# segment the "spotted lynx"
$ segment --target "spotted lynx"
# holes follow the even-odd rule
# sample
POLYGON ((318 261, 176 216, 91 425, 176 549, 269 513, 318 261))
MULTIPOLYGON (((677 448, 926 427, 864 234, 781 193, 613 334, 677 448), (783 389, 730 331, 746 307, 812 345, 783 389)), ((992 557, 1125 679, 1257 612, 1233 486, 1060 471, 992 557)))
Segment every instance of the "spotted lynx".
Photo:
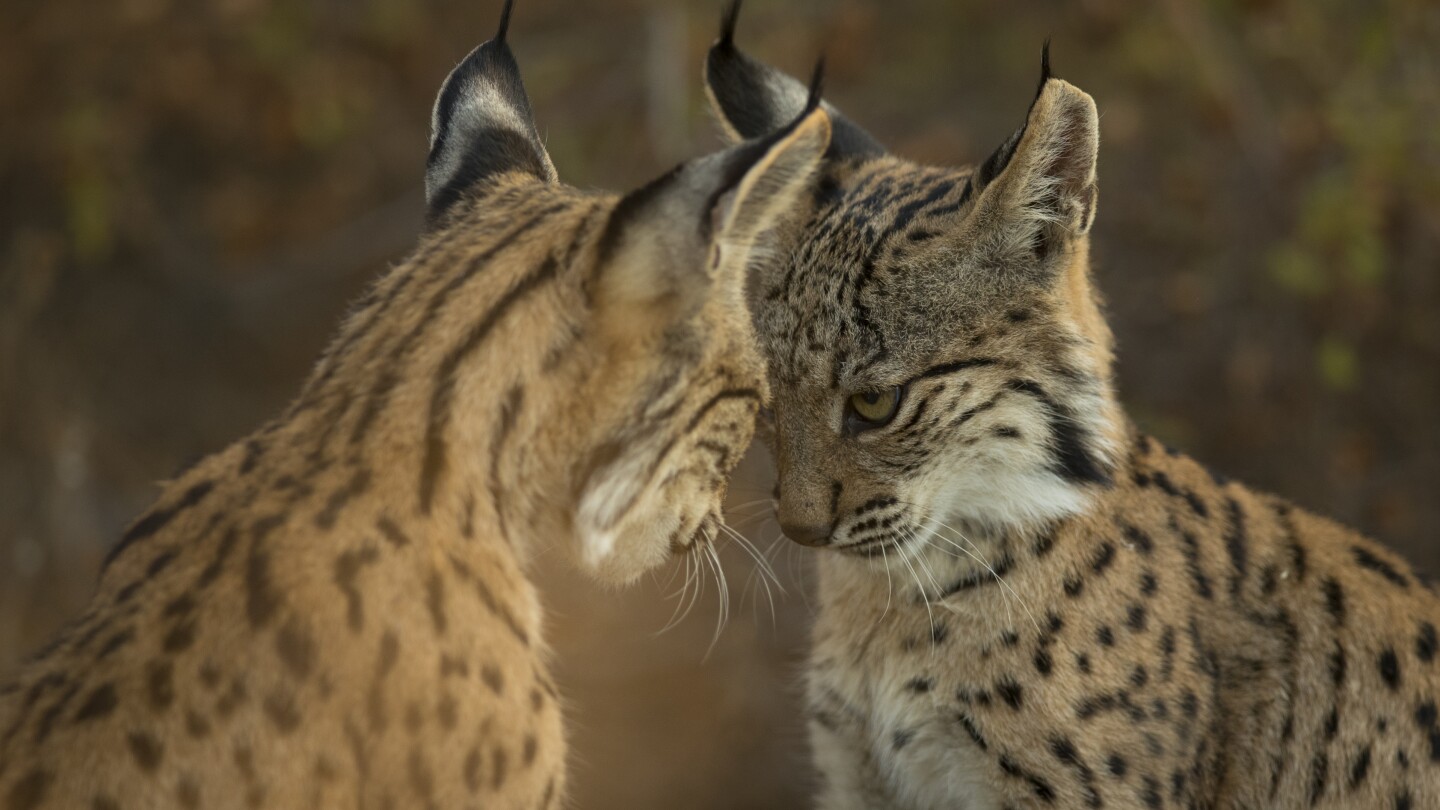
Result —
MULTIPOLYGON (((759 338, 770 363, 780 524, 792 539, 826 549, 819 557, 819 605, 807 686, 822 808, 1440 808, 1440 661, 1436 661, 1440 602, 1401 560, 1357 533, 1217 475, 1137 432, 1117 403, 1112 382, 1112 340, 1088 272, 1088 232, 1095 214, 1098 117, 1091 97, 1049 74, 1048 61, 1025 124, 977 169, 932 169, 893 158, 870 136, 833 112, 834 144, 803 244, 754 292, 759 338)), ((752 136, 800 108, 804 88, 735 49, 733 11, 707 63, 707 83, 722 120, 736 137, 752 136)))
POLYGON ((0 691, 0 808, 554 808, 563 804, 566 748, 557 694, 549 675, 538 596, 525 574, 527 559, 551 547, 603 580, 618 583, 713 541, 728 474, 751 438, 753 415, 768 392, 742 292, 748 266, 766 253, 771 225, 809 191, 829 139, 828 117, 813 106, 776 134, 688 163, 623 199, 563 187, 538 138, 502 23, 499 35, 470 54, 447 79, 437 100, 426 182, 431 226, 410 258, 383 277, 350 315, 295 403, 281 418, 175 479, 111 553, 88 611, 0 691))

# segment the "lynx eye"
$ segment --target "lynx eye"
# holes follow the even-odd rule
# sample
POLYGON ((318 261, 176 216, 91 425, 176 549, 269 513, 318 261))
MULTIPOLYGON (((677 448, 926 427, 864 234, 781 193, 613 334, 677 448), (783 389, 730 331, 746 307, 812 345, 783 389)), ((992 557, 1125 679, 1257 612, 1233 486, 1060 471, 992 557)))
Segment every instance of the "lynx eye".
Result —
POLYGON ((891 420, 897 411, 902 398, 902 389, 897 386, 857 393, 851 396, 848 402, 847 426, 856 432, 883 426, 891 420))

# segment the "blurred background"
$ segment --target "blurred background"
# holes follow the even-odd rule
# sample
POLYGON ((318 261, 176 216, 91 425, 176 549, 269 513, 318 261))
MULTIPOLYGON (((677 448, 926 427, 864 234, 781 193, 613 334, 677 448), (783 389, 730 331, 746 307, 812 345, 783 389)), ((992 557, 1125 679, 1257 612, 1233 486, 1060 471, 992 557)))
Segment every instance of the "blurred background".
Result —
MULTIPOLYGON (((1440 7, 1431 0, 1078 0, 750 1, 740 25, 742 47, 800 75, 823 46, 830 59, 829 97, 902 156, 947 165, 981 160, 1020 122, 1032 95, 1042 39, 1052 36, 1056 72, 1094 95, 1102 113, 1101 204, 1094 242, 1095 265, 1120 341, 1123 398, 1144 427, 1227 473, 1358 526, 1435 571, 1440 564, 1440 119, 1440 7)), ((105 550, 177 467, 246 433, 292 396, 346 305, 381 268, 405 255, 421 222, 421 181, 432 98, 449 67, 494 30, 500 0, 209 0, 6 0, 0 7, 0 672, 11 667, 84 605, 105 550)), ((810 792, 794 686, 809 617, 805 556, 781 538, 761 505, 744 504, 731 520, 768 550, 789 594, 770 609, 743 553, 725 553, 735 615, 707 658, 717 616, 714 584, 679 628, 657 637, 675 605, 665 575, 623 595, 600 591, 548 561, 540 572, 575 730, 575 807, 795 807, 810 792)), ((569 183, 625 189, 719 142, 700 89, 702 55, 714 36, 721 0, 520 0, 511 35, 549 151, 569 183)), ((734 485, 737 505, 762 498, 769 488, 765 459, 752 458, 734 485)))

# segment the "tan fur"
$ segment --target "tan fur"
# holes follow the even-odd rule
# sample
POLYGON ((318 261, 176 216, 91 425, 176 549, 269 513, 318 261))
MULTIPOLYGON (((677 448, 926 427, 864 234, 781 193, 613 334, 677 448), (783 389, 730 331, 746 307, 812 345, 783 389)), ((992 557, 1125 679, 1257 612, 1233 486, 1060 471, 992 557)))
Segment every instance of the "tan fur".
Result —
POLYGON ((694 161, 625 200, 568 189, 521 170, 494 174, 445 210, 411 257, 380 280, 347 320, 301 394, 284 416, 173 480, 117 549, 85 614, 0 691, 0 808, 526 808, 558 808, 565 794, 565 742, 559 695, 550 677, 539 598, 525 571, 533 555, 559 552, 606 581, 624 583, 674 554, 689 554, 713 541, 727 476, 747 444, 766 385, 743 298, 746 272, 767 249, 766 231, 806 193, 829 138, 829 120, 818 110, 772 140, 694 161))
MULTIPOLYGON (((1370 539, 1220 477, 1135 431, 1117 402, 1112 377, 1113 341, 1090 278, 1088 231, 1095 212, 1099 119, 1093 99, 1047 72, 1023 128, 979 169, 919 167, 890 156, 837 154, 821 187, 830 189, 784 267, 760 282, 755 319, 771 373, 780 525, 819 551, 819 607, 806 686, 822 808, 1387 808, 1440 808, 1439 599, 1406 565, 1370 539), (850 396, 896 388, 904 392, 893 419, 877 426, 854 421, 850 396)), ((712 52, 712 98, 726 120, 750 122, 784 112, 793 81, 737 53, 726 34, 712 52)))

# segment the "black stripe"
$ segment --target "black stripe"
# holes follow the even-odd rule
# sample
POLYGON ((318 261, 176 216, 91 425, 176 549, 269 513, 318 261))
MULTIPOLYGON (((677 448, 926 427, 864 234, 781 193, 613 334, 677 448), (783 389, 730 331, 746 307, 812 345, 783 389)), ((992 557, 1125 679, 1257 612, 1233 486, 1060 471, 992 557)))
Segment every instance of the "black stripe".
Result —
POLYGON ((542 285, 551 281, 557 276, 559 265, 553 256, 548 256, 538 269, 533 270, 505 294, 468 333, 464 339, 446 355, 435 375, 437 381, 433 388, 426 431, 425 452, 419 485, 420 512, 429 515, 438 479, 445 469, 447 448, 445 433, 449 424, 460 365, 485 342, 491 332, 512 306, 542 285))
MULTIPOLYGON (((673 435, 657 453, 643 477, 644 482, 651 480, 670 452, 681 439, 691 433, 711 410, 722 402, 734 399, 742 399, 753 400, 758 407, 762 399, 758 391, 752 388, 724 389, 713 396, 700 407, 687 423, 684 429, 673 435)), ((606 530, 623 520, 645 489, 641 487, 636 489, 623 508, 616 512, 613 520, 601 529, 606 530)), ((618 447, 612 455, 619 455, 618 447)))
POLYGON ((1080 424, 1071 410, 1054 401, 1037 382, 1015 378, 1006 385, 1011 390, 1032 395, 1046 408, 1050 417, 1050 432, 1056 458, 1051 468, 1052 472, 1067 480, 1077 483, 1092 483, 1107 487, 1113 484, 1111 473, 1091 451, 1089 446, 1090 432, 1080 424))
POLYGON ((1233 497, 1228 500, 1229 522, 1225 536, 1225 543, 1234 571, 1230 586, 1231 596, 1237 595, 1247 574, 1248 556, 1248 535, 1245 523, 1245 516, 1241 506, 1233 497))
POLYGON ((213 490, 215 482, 211 480, 205 480, 191 486, 176 504, 165 509, 152 511, 133 524, 107 556, 102 565, 102 571, 107 567, 129 546, 153 535, 161 530, 178 515, 198 505, 213 490))
POLYGON ((489 487, 501 537, 509 541, 503 504, 503 486, 500 480, 500 470, 501 456, 508 437, 516 421, 524 400, 524 388, 519 383, 510 389, 501 407, 499 419, 491 443, 491 454, 489 476, 489 487))
POLYGON ((514 228, 490 247, 472 259, 461 272, 452 277, 427 303, 425 310, 410 331, 401 338, 386 359, 385 366, 377 376, 377 381, 365 399, 364 408, 349 437, 349 443, 352 447, 361 443, 375 419, 386 405, 389 395, 400 379, 400 371, 405 365, 405 358, 427 329, 438 321, 437 314, 455 292, 481 270, 498 254, 528 232, 539 226, 551 216, 568 208, 570 204, 563 202, 546 207, 524 222, 514 228))

